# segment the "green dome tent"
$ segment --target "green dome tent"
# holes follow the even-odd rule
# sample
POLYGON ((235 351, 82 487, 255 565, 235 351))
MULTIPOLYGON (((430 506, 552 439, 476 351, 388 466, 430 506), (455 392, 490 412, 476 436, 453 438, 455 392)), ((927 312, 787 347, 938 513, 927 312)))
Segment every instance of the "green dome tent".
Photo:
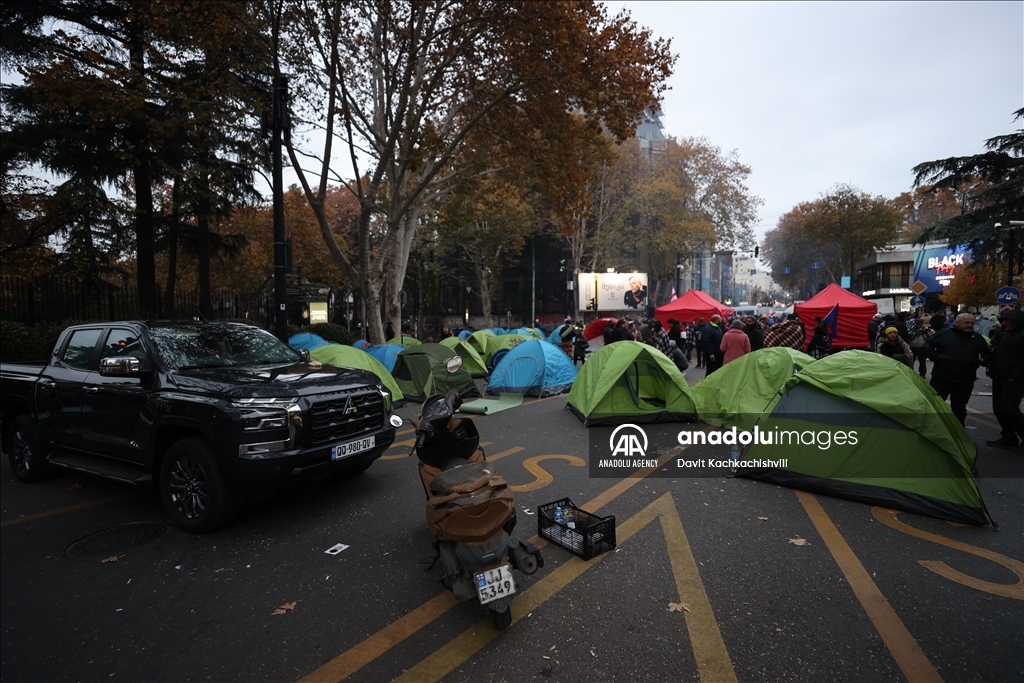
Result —
POLYGON ((487 338, 485 353, 481 354, 486 363, 490 363, 494 354, 503 349, 510 349, 525 341, 531 341, 535 339, 532 335, 514 334, 504 334, 487 338))
POLYGON ((603 347, 590 356, 579 372, 567 399, 567 405, 587 426, 612 425, 628 423, 686 422, 695 420, 696 409, 685 379, 670 359, 653 347, 634 341, 620 341, 603 347))
POLYGON ((440 340, 441 344, 451 349, 463 359, 463 368, 473 376, 485 376, 488 374, 486 365, 481 357, 474 348, 464 341, 455 336, 440 340))
POLYGON ((484 329, 476 331, 469 335, 466 341, 475 349, 482 359, 486 360, 487 340, 497 336, 492 329, 484 329))
POLYGON ((690 388, 698 417, 701 421, 714 426, 736 427, 750 432, 762 413, 772 407, 780 391, 794 374, 817 360, 801 351, 786 347, 772 347, 758 350, 744 355, 725 365, 690 388))
POLYGON ((453 350, 440 344, 424 343, 401 352, 391 373, 407 399, 421 402, 431 396, 443 393, 447 390, 456 390, 464 397, 479 397, 479 392, 469 373, 464 367, 454 374, 448 375, 445 362, 456 355, 453 350))
POLYGON ((814 362, 791 377, 770 414, 762 415, 756 426, 759 431, 743 455, 744 461, 761 460, 762 466, 740 469, 737 475, 822 494, 865 502, 960 523, 985 524, 992 522, 971 473, 976 457, 976 448, 963 427, 932 388, 908 366, 878 354, 859 351, 845 351, 814 362))
POLYGON ((397 382, 381 363, 368 353, 350 346, 335 344, 327 344, 310 351, 310 358, 325 364, 366 370, 374 373, 391 392, 393 401, 403 400, 404 396, 397 382))
POLYGON ((398 345, 404 348, 408 348, 419 345, 422 343, 412 335, 405 335, 403 336, 398 336, 386 342, 387 345, 398 345))

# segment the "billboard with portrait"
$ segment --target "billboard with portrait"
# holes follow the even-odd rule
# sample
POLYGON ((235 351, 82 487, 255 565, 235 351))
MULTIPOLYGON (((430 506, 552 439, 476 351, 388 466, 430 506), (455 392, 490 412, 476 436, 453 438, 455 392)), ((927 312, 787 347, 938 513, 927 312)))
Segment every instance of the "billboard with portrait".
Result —
POLYGON ((649 302, 647 273, 580 273, 578 280, 578 293, 580 310, 586 310, 591 300, 595 298, 598 312, 618 311, 623 312, 635 311, 639 313, 644 311, 649 302))

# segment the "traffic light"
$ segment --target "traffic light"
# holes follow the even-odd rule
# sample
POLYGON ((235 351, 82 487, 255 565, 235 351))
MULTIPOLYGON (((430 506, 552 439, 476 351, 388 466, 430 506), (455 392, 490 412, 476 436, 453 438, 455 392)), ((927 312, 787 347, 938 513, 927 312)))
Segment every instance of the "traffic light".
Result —
POLYGON ((591 297, 588 301, 586 308, 588 310, 595 310, 596 308, 595 298, 591 297))

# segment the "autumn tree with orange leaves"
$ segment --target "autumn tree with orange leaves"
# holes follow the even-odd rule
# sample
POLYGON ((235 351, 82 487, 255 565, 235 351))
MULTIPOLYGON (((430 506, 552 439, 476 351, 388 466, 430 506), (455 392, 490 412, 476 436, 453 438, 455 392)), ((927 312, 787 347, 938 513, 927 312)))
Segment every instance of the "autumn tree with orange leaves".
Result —
MULTIPOLYGON (((514 137, 489 147, 553 160, 574 150, 550 146, 554 134, 581 116, 593 140, 606 132, 619 141, 629 138, 646 107, 656 106, 674 61, 666 41, 654 40, 624 12, 611 17, 603 4, 593 1, 509 3, 498 0, 452 0, 434 3, 406 3, 389 0, 341 2, 306 0, 289 9, 285 60, 297 79, 292 104, 293 135, 287 141, 289 158, 315 215, 327 249, 356 286, 370 311, 380 310, 392 324, 400 324, 397 295, 404 280, 410 249, 424 212, 466 176, 509 165, 508 158, 492 157, 488 170, 454 164, 473 131, 501 131, 514 137), (334 236, 324 207, 329 186, 345 180, 360 205, 354 251, 348 255, 334 236), (306 148, 295 130, 322 129, 324 146, 306 148)), ((382 316, 372 315, 367 322, 370 341, 383 342, 382 316)))

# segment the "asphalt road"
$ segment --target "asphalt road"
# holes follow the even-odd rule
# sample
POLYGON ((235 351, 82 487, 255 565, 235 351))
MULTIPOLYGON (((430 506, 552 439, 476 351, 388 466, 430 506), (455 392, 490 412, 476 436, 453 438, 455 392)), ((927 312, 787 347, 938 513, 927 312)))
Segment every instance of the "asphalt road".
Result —
MULTIPOLYGON (((972 398, 969 433, 979 445, 979 486, 999 530, 962 526, 737 478, 590 478, 586 465, 588 432, 565 407, 565 397, 528 401, 520 408, 476 419, 486 451, 500 473, 515 487, 520 520, 513 539, 535 536, 537 506, 566 496, 591 513, 616 516, 617 548, 586 563, 558 547, 544 546, 545 566, 532 577, 520 576, 512 627, 498 634, 478 604, 458 604, 440 585, 423 516, 424 496, 408 446, 396 446, 362 476, 323 480, 246 508, 230 527, 206 536, 191 536, 169 525, 155 493, 72 472, 33 486, 16 482, 5 459, 0 469, 2 643, 0 677, 4 681, 388 681, 392 680, 499 681, 697 680, 1024 681, 1024 456, 983 446, 997 435, 986 396, 972 398), (125 538, 144 542, 125 548, 125 538)), ((398 412, 411 419, 419 408, 411 403, 398 412)))

